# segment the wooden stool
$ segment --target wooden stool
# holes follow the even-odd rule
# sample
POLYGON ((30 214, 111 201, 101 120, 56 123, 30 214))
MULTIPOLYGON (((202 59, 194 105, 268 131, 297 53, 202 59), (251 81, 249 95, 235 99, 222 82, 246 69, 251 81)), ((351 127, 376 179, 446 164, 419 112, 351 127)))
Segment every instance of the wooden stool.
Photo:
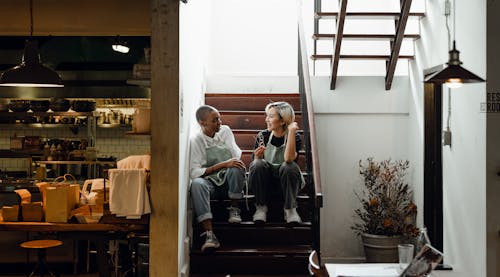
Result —
POLYGON ((30 249, 37 249, 38 260, 33 271, 28 275, 31 277, 38 271, 42 277, 45 271, 51 276, 56 277, 56 275, 49 269, 46 258, 46 249, 59 246, 63 244, 63 242, 59 240, 34 240, 30 241, 24 242, 19 245, 23 248, 30 249))

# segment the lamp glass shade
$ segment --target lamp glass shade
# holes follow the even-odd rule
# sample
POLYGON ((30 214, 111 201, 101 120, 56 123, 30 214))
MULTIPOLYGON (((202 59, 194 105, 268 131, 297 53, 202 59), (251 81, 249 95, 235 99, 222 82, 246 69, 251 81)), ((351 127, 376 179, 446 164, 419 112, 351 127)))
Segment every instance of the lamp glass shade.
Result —
POLYGON ((128 53, 130 49, 126 44, 124 44, 116 43, 112 45, 112 49, 117 52, 124 53, 128 53))
POLYGON ((9 69, 2 73, 0 77, 0 86, 9 86, 32 87, 63 87, 63 82, 57 72, 45 66, 40 62, 40 58, 38 50, 38 43, 35 41, 26 40, 22 63, 19 65, 9 69))

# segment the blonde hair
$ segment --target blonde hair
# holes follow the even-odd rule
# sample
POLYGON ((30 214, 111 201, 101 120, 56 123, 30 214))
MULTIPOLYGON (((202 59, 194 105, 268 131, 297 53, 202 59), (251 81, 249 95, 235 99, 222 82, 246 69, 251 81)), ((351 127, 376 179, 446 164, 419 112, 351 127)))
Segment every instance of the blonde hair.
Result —
POLYGON ((268 113, 271 108, 274 108, 280 117, 285 123, 285 128, 287 128, 289 124, 290 124, 295 121, 295 115, 294 111, 292 107, 289 103, 282 101, 278 102, 273 102, 268 104, 265 109, 265 112, 268 113))

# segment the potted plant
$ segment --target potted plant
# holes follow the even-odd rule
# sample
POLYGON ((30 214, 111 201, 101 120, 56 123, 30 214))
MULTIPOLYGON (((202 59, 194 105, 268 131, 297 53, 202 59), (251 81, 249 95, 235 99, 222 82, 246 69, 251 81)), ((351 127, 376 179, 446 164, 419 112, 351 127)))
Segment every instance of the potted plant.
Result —
POLYGON ((397 245, 402 242, 417 235, 419 230, 415 225, 417 211, 417 207, 413 201, 413 193, 409 186, 405 181, 405 177, 409 166, 409 161, 405 160, 399 160, 393 161, 390 159, 379 162, 370 157, 363 161, 359 161, 360 174, 363 181, 363 190, 354 192, 361 204, 360 208, 355 209, 355 217, 357 219, 352 227, 362 238, 364 246, 367 262, 398 262, 397 245))

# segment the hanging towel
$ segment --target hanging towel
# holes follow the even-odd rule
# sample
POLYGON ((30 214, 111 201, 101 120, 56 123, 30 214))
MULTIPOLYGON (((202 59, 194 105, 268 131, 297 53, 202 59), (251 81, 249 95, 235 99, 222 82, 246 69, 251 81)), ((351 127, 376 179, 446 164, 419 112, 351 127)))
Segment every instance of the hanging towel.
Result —
POLYGON ((128 219, 139 219, 142 215, 151 213, 151 209, 148 192, 146 186, 146 182, 147 174, 145 169, 109 169, 109 177, 111 185, 109 199, 111 213, 122 218, 124 216, 128 219))
POLYGON ((150 170, 151 159, 151 155, 131 155, 117 162, 117 168, 120 169, 138 169, 143 168, 147 170, 150 170))

